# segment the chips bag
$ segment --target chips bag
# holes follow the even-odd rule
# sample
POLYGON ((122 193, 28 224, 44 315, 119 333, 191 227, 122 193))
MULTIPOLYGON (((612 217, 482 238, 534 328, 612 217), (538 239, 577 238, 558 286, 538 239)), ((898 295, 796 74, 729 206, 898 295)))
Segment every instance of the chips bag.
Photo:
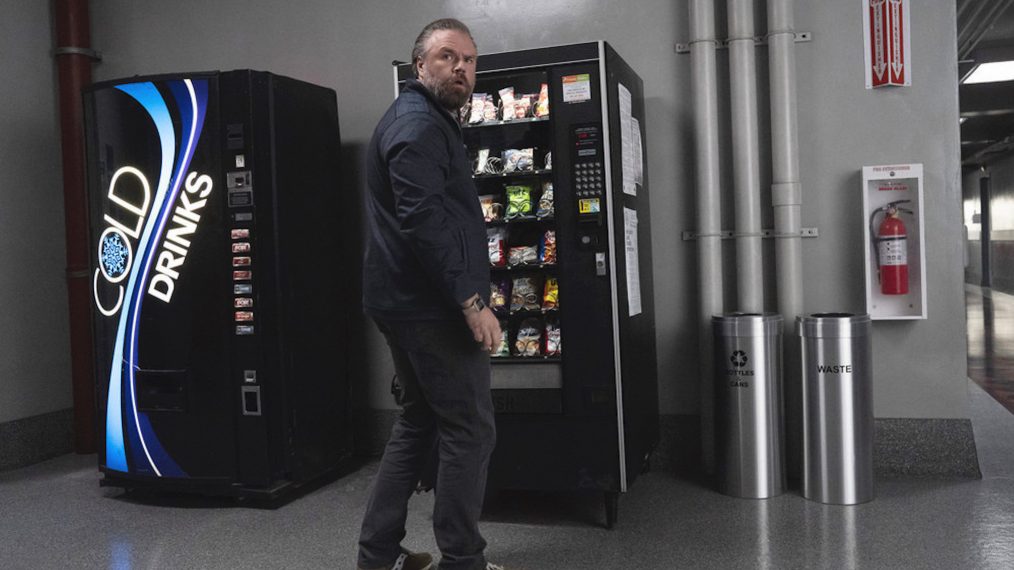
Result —
POLYGON ((532 318, 522 321, 517 333, 515 343, 515 354, 518 356, 538 356, 542 354, 541 340, 543 331, 543 327, 539 319, 532 318))
POLYGON ((506 187, 507 201, 506 219, 512 219, 529 215, 532 210, 532 190, 530 186, 522 185, 512 185, 506 187))

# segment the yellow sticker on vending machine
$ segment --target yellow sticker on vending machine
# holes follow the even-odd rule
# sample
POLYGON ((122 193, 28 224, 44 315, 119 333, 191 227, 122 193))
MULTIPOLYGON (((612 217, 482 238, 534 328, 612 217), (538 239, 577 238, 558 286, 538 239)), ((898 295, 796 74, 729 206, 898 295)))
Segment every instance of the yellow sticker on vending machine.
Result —
POLYGON ((592 214, 600 212, 600 198, 585 198, 579 200, 579 212, 582 214, 592 214))

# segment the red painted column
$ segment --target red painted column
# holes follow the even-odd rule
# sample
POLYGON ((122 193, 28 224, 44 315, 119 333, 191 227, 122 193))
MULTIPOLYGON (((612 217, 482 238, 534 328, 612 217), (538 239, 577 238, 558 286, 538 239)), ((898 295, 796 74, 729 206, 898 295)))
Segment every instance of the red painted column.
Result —
POLYGON ((90 289, 88 243, 88 213, 86 196, 85 152, 82 89, 90 84, 93 55, 90 49, 90 26, 87 0, 54 0, 52 7, 56 33, 55 57, 58 69, 66 234, 67 280, 68 287, 74 416, 75 452, 80 453, 96 452, 95 391, 90 314, 91 293, 90 289))

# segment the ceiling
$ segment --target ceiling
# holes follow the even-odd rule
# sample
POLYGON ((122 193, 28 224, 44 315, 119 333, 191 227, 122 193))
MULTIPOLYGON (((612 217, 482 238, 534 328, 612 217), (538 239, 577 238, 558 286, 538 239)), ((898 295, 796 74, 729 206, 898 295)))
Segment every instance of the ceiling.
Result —
MULTIPOLYGON (((1014 81, 1003 82, 965 85, 959 84, 960 115, 963 120, 961 127, 962 164, 974 166, 1014 153, 1014 81)), ((979 64, 993 61, 1014 60, 1014 10, 1010 9, 1014 0, 957 0, 959 77, 963 79, 979 64)))

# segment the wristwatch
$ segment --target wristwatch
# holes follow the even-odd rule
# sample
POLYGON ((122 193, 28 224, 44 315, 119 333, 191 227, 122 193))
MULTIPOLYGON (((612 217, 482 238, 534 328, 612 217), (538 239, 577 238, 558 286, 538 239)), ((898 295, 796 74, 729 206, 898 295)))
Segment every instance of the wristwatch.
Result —
POLYGON ((487 306, 480 295, 476 295, 476 296, 473 302, 463 310, 473 309, 477 312, 481 312, 487 306))

